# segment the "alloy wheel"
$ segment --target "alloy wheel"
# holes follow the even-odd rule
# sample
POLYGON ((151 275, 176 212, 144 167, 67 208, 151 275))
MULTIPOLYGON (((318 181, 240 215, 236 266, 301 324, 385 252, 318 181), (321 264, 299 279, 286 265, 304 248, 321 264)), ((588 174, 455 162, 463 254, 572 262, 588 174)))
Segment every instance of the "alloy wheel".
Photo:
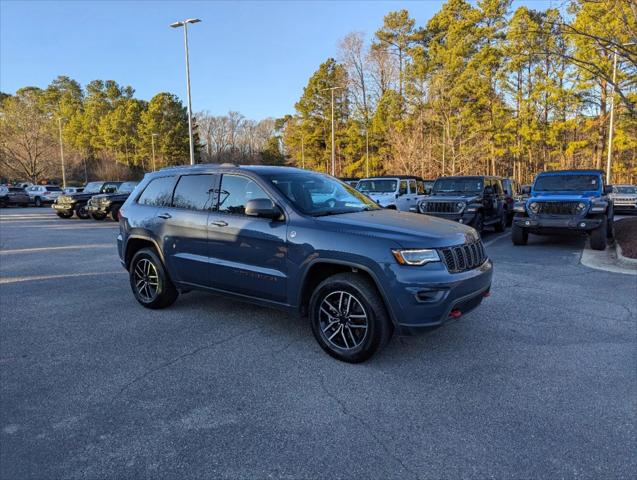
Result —
POLYGON ((150 302, 154 300, 158 293, 159 289, 159 275, 156 267, 148 258, 142 258, 136 263, 134 271, 134 281, 137 292, 141 299, 146 302, 150 302))
POLYGON ((368 316, 361 302, 351 293, 344 291, 335 291, 328 294, 322 301, 319 308, 319 322, 321 334, 327 343, 334 347, 344 350, 351 350, 361 345, 367 336, 369 328, 368 316))

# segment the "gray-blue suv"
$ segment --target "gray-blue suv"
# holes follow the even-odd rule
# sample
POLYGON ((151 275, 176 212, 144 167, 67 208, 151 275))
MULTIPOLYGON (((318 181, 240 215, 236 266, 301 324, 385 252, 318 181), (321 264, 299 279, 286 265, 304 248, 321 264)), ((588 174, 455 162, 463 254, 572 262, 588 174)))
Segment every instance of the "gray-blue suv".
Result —
POLYGON ((136 299, 147 308, 162 308, 171 305, 180 293, 197 288, 307 315, 318 344, 330 355, 347 362, 363 362, 387 343, 394 331, 407 332, 440 325, 477 307, 490 290, 493 266, 476 231, 471 227, 424 215, 383 209, 358 191, 328 175, 293 168, 260 166, 201 165, 170 168, 146 175, 121 208, 118 250, 136 299))

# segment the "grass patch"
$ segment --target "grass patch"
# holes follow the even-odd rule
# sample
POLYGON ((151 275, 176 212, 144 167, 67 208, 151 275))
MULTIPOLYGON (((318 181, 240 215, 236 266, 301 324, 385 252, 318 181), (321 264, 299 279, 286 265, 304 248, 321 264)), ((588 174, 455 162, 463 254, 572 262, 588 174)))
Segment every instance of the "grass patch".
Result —
POLYGON ((637 259, 637 217, 630 218, 625 218, 620 220, 615 223, 615 238, 621 247, 623 255, 629 258, 637 259))

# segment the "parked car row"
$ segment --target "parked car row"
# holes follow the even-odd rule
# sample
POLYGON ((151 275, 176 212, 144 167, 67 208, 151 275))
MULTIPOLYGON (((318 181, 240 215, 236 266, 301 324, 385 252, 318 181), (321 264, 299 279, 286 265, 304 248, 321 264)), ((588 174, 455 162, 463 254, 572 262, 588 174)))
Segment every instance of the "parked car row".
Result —
POLYGON ((125 201, 134 189, 138 182, 131 181, 127 182, 111 181, 97 181, 88 183, 81 191, 72 193, 66 193, 58 197, 52 207, 60 218, 70 218, 75 214, 78 218, 85 219, 92 218, 95 220, 102 220, 109 216, 115 221, 118 221, 118 213, 121 206, 125 201))
POLYGON ((70 187, 63 190, 59 185, 45 185, 19 184, 14 186, 0 185, 0 207, 17 206, 25 207, 32 205, 39 207, 47 204, 51 204, 56 200, 58 196, 65 192, 74 192, 82 189, 78 187, 70 187))

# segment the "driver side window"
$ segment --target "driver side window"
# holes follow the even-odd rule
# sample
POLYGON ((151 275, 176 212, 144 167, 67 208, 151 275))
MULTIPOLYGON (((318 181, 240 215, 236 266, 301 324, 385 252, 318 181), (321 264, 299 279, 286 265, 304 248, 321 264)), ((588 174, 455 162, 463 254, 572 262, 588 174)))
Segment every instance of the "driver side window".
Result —
POLYGON ((255 199, 269 199, 269 196, 264 192, 262 188, 251 179, 240 175, 224 174, 222 178, 219 195, 218 212, 239 215, 245 215, 245 208, 248 201, 255 199))

